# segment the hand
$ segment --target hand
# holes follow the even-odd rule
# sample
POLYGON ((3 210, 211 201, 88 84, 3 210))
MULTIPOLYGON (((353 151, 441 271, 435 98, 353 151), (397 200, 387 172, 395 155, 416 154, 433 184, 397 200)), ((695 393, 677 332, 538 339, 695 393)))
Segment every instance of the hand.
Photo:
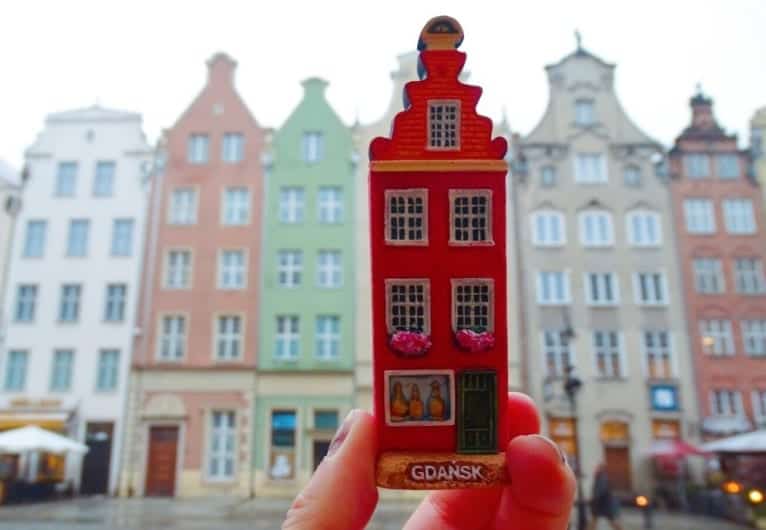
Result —
MULTIPOLYGON (((534 403, 524 394, 512 393, 508 396, 511 421, 511 440, 506 449, 506 463, 511 482, 507 487, 434 491, 423 501, 405 525, 404 530, 564 530, 567 526, 574 496, 575 479, 562 454, 552 442, 539 435, 539 417, 534 403)), ((326 456, 307 485, 294 501, 283 524, 283 530, 363 530, 371 517, 378 500, 375 476, 376 442, 374 418, 366 412, 355 410, 348 415, 332 442, 326 456)))

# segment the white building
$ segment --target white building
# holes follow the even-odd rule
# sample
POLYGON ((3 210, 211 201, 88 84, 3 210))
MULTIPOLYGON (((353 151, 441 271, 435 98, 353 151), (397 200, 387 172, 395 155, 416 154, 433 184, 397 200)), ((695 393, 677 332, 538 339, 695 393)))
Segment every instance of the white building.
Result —
MULTIPOLYGON (((0 303, 4 300, 4 296, 8 269, 7 269, 9 253, 16 217, 18 212, 21 177, 13 167, 4 160, 0 160, 0 303)), ((0 308, 0 317, 4 314, 0 308)), ((0 335, 0 344, 2 344, 2 335, 0 335)), ((0 331, 2 331, 2 323, 0 323, 0 331)))
POLYGON ((112 493, 116 486, 136 307, 141 267, 149 165, 153 155, 143 133, 141 115, 95 107, 48 115, 44 129, 26 153, 27 179, 23 190, 10 257, 3 320, 5 327, 0 362, 0 430, 33 424, 68 434, 91 447, 81 466, 68 463, 67 474, 82 493, 112 493))

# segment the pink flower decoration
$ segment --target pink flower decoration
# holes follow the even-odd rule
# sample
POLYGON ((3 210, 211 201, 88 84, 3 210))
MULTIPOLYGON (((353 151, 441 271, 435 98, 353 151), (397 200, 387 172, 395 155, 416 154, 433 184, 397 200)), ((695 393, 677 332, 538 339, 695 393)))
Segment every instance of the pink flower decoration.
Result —
POLYGON ((431 346, 431 341, 429 336, 421 332, 403 331, 398 331, 393 334, 390 340, 391 347, 398 352, 408 356, 415 356, 424 354, 431 346))
POLYGON ((463 349, 474 353, 488 350, 495 346, 495 335, 489 332, 478 332, 468 329, 459 329, 456 334, 456 339, 459 346, 463 349))

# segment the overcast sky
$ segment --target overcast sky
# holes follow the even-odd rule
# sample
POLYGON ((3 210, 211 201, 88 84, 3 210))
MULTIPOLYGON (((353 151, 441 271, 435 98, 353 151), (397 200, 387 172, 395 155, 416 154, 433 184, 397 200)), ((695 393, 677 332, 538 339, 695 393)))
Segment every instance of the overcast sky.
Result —
POLYGON ((215 51, 226 51, 238 61, 237 85, 260 124, 278 128, 301 97, 300 79, 317 75, 330 81, 328 97, 342 118, 350 124, 357 114, 363 123, 380 117, 390 98, 390 71, 396 67, 396 55, 413 49, 422 26, 432 15, 447 14, 459 19, 467 35, 461 49, 467 52, 471 82, 485 87, 480 111, 497 119, 505 106, 512 128, 524 134, 531 130, 544 110, 548 94, 543 67, 574 50, 574 29, 582 31, 584 47, 607 61, 617 63, 616 88, 627 112, 646 132, 668 145, 689 120, 687 102, 698 81, 715 100, 718 119, 725 127, 740 133, 740 144, 746 145, 748 121, 757 108, 766 105, 766 0, 548 1, 411 0, 298 2, 294 1, 159 1, 5 0, 0 11, 0 61, 4 74, 0 80, 0 157, 20 167, 24 148, 33 141, 47 113, 98 104, 142 113, 148 138, 154 142, 162 128, 170 126, 201 88, 206 73, 205 62, 215 51))

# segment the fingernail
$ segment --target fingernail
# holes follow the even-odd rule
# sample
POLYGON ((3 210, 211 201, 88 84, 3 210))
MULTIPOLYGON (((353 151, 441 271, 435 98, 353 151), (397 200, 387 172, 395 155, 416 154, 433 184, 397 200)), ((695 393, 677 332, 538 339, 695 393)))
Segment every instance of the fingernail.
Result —
POLYGON ((328 458, 333 456, 340 448, 350 432, 356 412, 356 409, 352 409, 347 415, 331 441, 326 457, 328 458))
POLYGON ((567 457, 565 452, 561 449, 562 448, 550 439, 542 435, 533 435, 543 440, 553 447, 559 455, 561 461, 564 465, 568 465, 567 457))

